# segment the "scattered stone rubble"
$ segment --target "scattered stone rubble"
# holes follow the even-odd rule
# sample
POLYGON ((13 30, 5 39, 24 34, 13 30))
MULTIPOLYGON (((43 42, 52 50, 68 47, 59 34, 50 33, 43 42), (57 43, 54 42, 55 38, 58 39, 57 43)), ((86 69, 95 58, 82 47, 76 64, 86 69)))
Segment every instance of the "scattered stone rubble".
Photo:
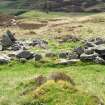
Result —
POLYGON ((83 46, 80 46, 76 48, 73 48, 75 49, 71 52, 68 52, 64 51, 66 52, 61 52, 60 51, 59 56, 61 59, 65 59, 63 60, 61 60, 60 64, 72 64, 73 62, 76 63, 80 60, 84 62, 93 62, 99 64, 105 64, 105 39, 98 37, 99 38, 94 38, 87 40, 84 41, 82 45, 83 46))
MULTIPOLYGON (((48 42, 44 40, 40 39, 26 40, 17 40, 14 36, 15 34, 8 30, 7 31, 2 37, 0 43, 0 52, 5 51, 10 51, 11 53, 3 55, 1 52, 0 59, 0 64, 8 63, 9 62, 14 59, 20 59, 21 62, 26 62, 28 60, 32 59, 36 61, 40 61, 43 57, 43 54, 35 53, 34 51, 34 53, 30 51, 30 48, 35 47, 37 47, 48 50, 44 53, 45 57, 51 58, 56 57, 59 59, 58 65, 59 64, 70 64, 68 65, 74 64, 81 61, 86 62, 93 62, 99 64, 105 64, 105 39, 101 38, 102 37, 93 38, 86 40, 83 41, 81 46, 78 47, 73 49, 72 51, 65 51, 57 53, 50 51, 49 53, 48 46, 48 42)), ((72 37, 69 37, 69 41, 71 39, 71 40, 73 39, 72 37)), ((78 42, 78 37, 77 40, 78 42)))

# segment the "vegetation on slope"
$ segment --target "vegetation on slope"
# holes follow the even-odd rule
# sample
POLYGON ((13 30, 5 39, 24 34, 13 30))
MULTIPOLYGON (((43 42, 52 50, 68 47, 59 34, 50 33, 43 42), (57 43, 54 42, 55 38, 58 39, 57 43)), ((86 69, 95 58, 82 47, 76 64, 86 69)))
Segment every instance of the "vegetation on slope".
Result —
POLYGON ((69 83, 62 81, 60 81, 56 83, 53 81, 48 81, 40 87, 35 90, 29 94, 25 97, 26 99, 22 102, 26 105, 38 105, 36 104, 41 105, 41 104, 46 105, 96 105, 101 104, 99 99, 97 97, 89 95, 89 94, 78 90, 74 87, 69 84, 69 83), (33 99, 29 101, 28 99, 28 101, 26 100, 29 96, 33 99))
MULTIPOLYGON (((92 96, 98 96, 100 99, 105 101, 105 90, 104 77, 105 69, 104 65, 100 65, 88 63, 69 66, 50 66, 52 65, 50 62, 44 65, 39 63, 36 63, 28 62, 24 64, 20 63, 15 63, 15 62, 8 65, 4 65, 0 66, 0 81, 1 79, 0 86, 0 94, 1 98, 0 101, 0 105, 12 105, 10 104, 16 105, 20 105, 24 103, 30 103, 34 102, 33 96, 35 95, 36 96, 37 94, 37 102, 41 103, 42 102, 43 102, 49 105, 54 105, 54 103, 57 103, 61 105, 66 105, 66 103, 71 102, 78 102, 82 104, 79 105, 86 105, 82 103, 85 102, 87 101, 85 100, 90 100, 90 102, 94 102, 94 98, 89 97, 92 96), (75 92, 75 88, 71 89, 70 88, 71 86, 66 88, 65 90, 64 86, 65 87, 64 83, 60 85, 57 83, 51 82, 50 84, 49 82, 43 85, 34 92, 32 91, 30 91, 30 95, 21 96, 21 94, 26 88, 31 89, 33 85, 34 87, 34 82, 31 82, 31 84, 25 84, 36 76, 41 74, 46 75, 55 71, 62 71, 66 73, 72 77, 76 83, 76 86, 81 89, 80 90, 75 92), (39 94, 40 92, 44 92, 44 94, 39 94), (74 97, 76 99, 73 101, 74 97), (64 101, 64 104, 61 102, 64 101), (62 99, 61 101, 61 97, 63 97, 62 99), (86 93, 86 94, 84 93, 85 91, 86 93), (77 95, 77 99, 76 97, 77 95), (80 95, 80 99, 79 97, 80 95), (54 101, 53 99, 54 97, 54 101)), ((89 105, 94 105, 90 103, 89 105)), ((31 105, 29 104, 24 104, 27 105, 31 105)), ((94 104, 97 105, 97 104, 98 103, 94 104)))
POLYGON ((49 11, 59 11, 74 12, 100 12, 105 11, 105 7, 104 5, 105 1, 104 0, 98 1, 100 0, 84 0, 86 1, 82 0, 61 0, 63 1, 57 0, 47 0, 49 1, 43 0, 14 0, 16 1, 12 0, 2 0, 0 4, 0 7, 1 11, 10 13, 14 14, 12 13, 16 14, 16 15, 29 10, 38 9, 43 10, 48 12, 49 11), (10 11, 7 11, 8 10, 10 11))

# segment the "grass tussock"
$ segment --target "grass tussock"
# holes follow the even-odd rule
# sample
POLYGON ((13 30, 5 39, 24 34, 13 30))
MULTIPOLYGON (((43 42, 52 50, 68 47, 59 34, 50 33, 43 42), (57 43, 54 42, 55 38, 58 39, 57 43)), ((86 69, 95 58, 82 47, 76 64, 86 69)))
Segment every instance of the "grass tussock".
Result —
POLYGON ((25 102, 21 104, 24 105, 43 105, 41 104, 46 105, 99 105, 99 104, 101 105, 101 103, 99 99, 97 97, 93 96, 90 95, 77 89, 73 86, 69 84, 70 83, 64 81, 60 81, 56 83, 55 81, 51 80, 48 81, 44 84, 39 87, 35 90, 31 92, 31 93, 26 96, 29 100, 29 97, 31 97, 30 100, 26 101, 27 102, 23 101, 25 102))

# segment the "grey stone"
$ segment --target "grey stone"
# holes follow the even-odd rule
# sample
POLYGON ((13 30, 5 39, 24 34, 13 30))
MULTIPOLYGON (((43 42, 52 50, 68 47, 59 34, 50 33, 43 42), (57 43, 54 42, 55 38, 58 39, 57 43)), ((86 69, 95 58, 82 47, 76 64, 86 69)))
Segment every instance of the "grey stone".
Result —
POLYGON ((29 51, 23 50, 21 50, 16 53, 16 57, 19 58, 32 59, 33 57, 33 53, 32 53, 29 51))
POLYGON ((35 61, 40 61, 42 59, 42 55, 40 54, 34 54, 35 61))
POLYGON ((30 43, 30 46, 33 46, 34 48, 34 46, 46 49, 48 44, 48 42, 44 40, 38 39, 36 39, 31 42, 33 43, 30 43))
POLYGON ((100 57, 96 57, 94 61, 95 63, 100 64, 105 64, 105 60, 100 57))
POLYGON ((2 38, 1 44, 2 42, 3 47, 8 47, 12 45, 13 43, 11 40, 8 35, 4 34, 2 38))
POLYGON ((7 30, 6 34, 8 35, 12 42, 16 41, 15 36, 14 38, 14 33, 11 33, 11 31, 7 30))
POLYGON ((83 61, 94 61, 95 59, 98 55, 97 53, 91 54, 90 55, 83 53, 82 55, 81 53, 80 60, 83 61))
POLYGON ((105 39, 103 39, 99 37, 97 39, 96 37, 95 43, 96 45, 105 44, 105 39))
POLYGON ((68 57, 69 61, 71 59, 79 59, 79 57, 77 53, 73 52, 71 53, 69 53, 68 57))
POLYGON ((96 43, 95 45, 94 42, 86 42, 85 45, 86 48, 91 47, 96 47, 96 43))
POLYGON ((10 58, 9 57, 5 55, 1 55, 0 58, 0 64, 5 64, 9 62, 10 62, 10 58))
POLYGON ((80 62, 80 59, 73 59, 69 60, 65 59, 60 59, 60 63, 59 61, 58 64, 63 65, 70 65, 80 62))
POLYGON ((5 46, 5 48, 13 45, 13 43, 17 40, 13 37, 15 36, 9 31, 7 31, 2 37, 1 43, 4 48, 5 46))
POLYGON ((84 54, 84 47, 81 46, 76 48, 75 47, 74 52, 75 52, 80 56, 83 52, 84 54))
POLYGON ((95 52, 101 55, 101 56, 105 55, 105 46, 101 45, 100 45, 95 48, 95 52))
POLYGON ((21 47, 19 46, 12 46, 11 50, 16 51, 21 49, 21 47))
POLYGON ((95 52, 94 47, 90 47, 86 49, 85 48, 84 53, 90 55, 88 54, 93 54, 95 52))
POLYGON ((68 58, 69 52, 60 52, 59 54, 59 58, 68 58))

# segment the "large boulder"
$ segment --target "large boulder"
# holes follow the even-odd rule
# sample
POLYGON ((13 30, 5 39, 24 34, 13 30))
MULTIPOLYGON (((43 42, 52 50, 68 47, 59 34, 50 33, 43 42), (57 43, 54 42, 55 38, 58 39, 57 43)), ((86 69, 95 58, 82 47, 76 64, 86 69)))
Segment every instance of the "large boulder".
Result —
POLYGON ((8 30, 2 37, 1 43, 4 48, 6 48, 13 45, 13 44, 16 40, 14 36, 14 34, 13 34, 8 30))
POLYGON ((100 64, 105 64, 105 60, 104 59, 100 57, 96 57, 94 61, 95 63, 100 64))
POLYGON ((95 43, 96 45, 105 44, 105 39, 103 38, 98 37, 97 39, 96 37, 95 43))
POLYGON ((9 57, 5 55, 1 55, 0 58, 0 64, 5 64, 9 62, 10 62, 10 57, 9 57))
POLYGON ((29 51, 23 50, 21 50, 16 53, 16 57, 19 58, 31 59, 35 56, 32 55, 34 54, 29 51))
POLYGON ((92 54, 87 55, 89 54, 82 53, 84 54, 81 54, 80 59, 82 61, 92 61, 93 62, 97 56, 100 56, 96 53, 92 54))
POLYGON ((14 33, 11 33, 11 31, 7 30, 7 32, 6 32, 9 37, 10 38, 12 42, 16 41, 16 38, 14 37, 14 33))
POLYGON ((95 52, 101 55, 101 56, 105 55, 105 46, 101 45, 100 45, 95 48, 95 52))
POLYGON ((93 47, 97 45, 105 44, 105 39, 100 37, 95 37, 97 38, 91 38, 87 40, 84 41, 86 46, 89 47, 93 47))

